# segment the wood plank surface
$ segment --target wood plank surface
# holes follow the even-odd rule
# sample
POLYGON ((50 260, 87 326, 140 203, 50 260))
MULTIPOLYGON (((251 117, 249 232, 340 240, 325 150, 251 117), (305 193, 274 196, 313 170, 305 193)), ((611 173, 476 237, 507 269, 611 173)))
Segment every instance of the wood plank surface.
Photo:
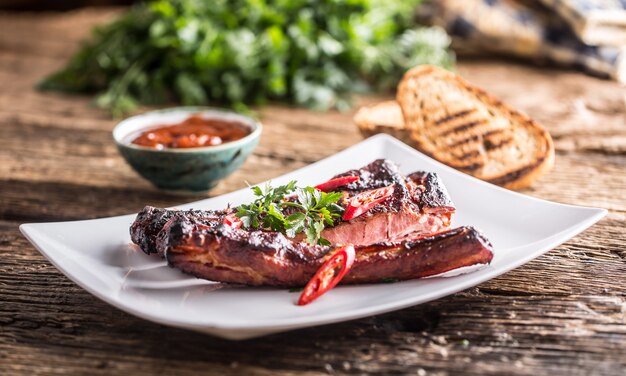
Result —
MULTIPOLYGON (((531 67, 507 61, 461 61, 458 70, 463 76, 542 122, 553 135, 558 153, 554 169, 524 194, 565 203, 608 208, 609 215, 587 231, 528 264, 474 288, 428 304, 350 322, 284 333, 242 342, 233 342, 151 323, 126 314, 93 297, 62 275, 25 240, 16 227, 22 222, 85 219, 136 212, 147 203, 164 207, 195 199, 161 193, 137 176, 117 153, 110 132, 116 122, 91 105, 91 98, 33 91, 33 84, 64 64, 93 25, 112 19, 120 10, 107 8, 45 14, 0 14, 0 374, 105 374, 316 375, 320 374, 425 375, 479 374, 534 375, 623 375, 626 368, 626 89, 612 82, 588 77, 577 72, 531 67)), ((351 120, 352 112, 315 113, 285 106, 270 106, 259 110, 265 129, 260 146, 239 171, 223 181, 210 195, 217 195, 288 172, 346 148, 361 139, 351 120)), ((373 102, 382 98, 362 98, 361 103, 373 102)))

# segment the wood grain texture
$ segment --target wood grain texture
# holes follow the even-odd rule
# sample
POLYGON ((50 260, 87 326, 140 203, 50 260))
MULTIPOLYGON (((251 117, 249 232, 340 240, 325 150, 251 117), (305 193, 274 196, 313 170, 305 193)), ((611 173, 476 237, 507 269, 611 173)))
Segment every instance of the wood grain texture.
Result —
MULTIPOLYGON (((559 202, 608 208, 611 213, 591 229, 524 266, 477 287, 437 301, 383 315, 327 326, 307 329, 241 342, 232 342, 147 322, 122 312, 94 298, 58 272, 19 233, 17 227, 21 222, 84 219, 137 212, 145 203, 165 206, 195 199, 163 194, 138 177, 118 155, 109 133, 116 122, 91 106, 90 98, 32 91, 33 85, 50 72, 61 67, 93 25, 111 19, 119 10, 103 9, 54 14, 0 14, 0 248, 0 374, 113 374, 316 375, 320 374, 425 375, 477 374, 500 375, 622 375, 626 365, 626 88, 574 72, 540 69, 496 61, 470 61, 459 64, 460 74, 542 122, 554 136, 557 153, 555 168, 526 194, 559 202)), ((216 195, 276 176, 328 156, 361 140, 349 113, 318 113, 282 106, 270 106, 259 111, 266 127, 260 145, 241 170, 222 182, 211 195, 216 195)), ((362 103, 371 103, 382 98, 363 98, 362 103)))

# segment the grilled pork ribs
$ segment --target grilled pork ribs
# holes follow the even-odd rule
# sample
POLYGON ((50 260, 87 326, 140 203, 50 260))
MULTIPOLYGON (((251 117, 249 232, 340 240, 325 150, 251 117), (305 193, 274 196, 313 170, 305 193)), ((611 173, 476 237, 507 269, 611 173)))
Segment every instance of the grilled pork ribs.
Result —
POLYGON ((489 263, 493 257, 492 246, 482 234, 472 227, 462 227, 450 230, 451 217, 455 209, 442 182, 435 173, 415 172, 405 177, 399 173, 396 165, 386 160, 377 160, 362 168, 335 176, 359 176, 358 180, 340 188, 345 197, 338 204, 345 207, 354 195, 377 188, 394 187, 391 196, 362 215, 323 230, 322 236, 331 242, 330 246, 305 244, 300 237, 290 239, 278 232, 237 228, 224 224, 224 217, 232 213, 231 208, 220 211, 187 210, 183 211, 160 209, 148 206, 140 212, 131 227, 131 239, 146 253, 157 253, 166 258, 169 265, 197 277, 215 281, 252 285, 283 286, 303 286, 332 254, 337 245, 352 243, 356 248, 356 256, 353 267, 340 283, 370 283, 388 279, 403 280, 435 275, 466 266, 489 263))

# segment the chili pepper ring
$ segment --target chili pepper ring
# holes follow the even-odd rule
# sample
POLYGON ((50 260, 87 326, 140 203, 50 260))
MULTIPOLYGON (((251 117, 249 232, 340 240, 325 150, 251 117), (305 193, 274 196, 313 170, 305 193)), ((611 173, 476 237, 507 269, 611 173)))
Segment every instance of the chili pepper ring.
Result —
POLYGON ((335 251, 335 252, 320 268, 307 284, 299 298, 297 305, 305 305, 310 303, 315 300, 338 284, 343 278, 353 265, 355 258, 355 250, 353 245, 345 245, 335 251))

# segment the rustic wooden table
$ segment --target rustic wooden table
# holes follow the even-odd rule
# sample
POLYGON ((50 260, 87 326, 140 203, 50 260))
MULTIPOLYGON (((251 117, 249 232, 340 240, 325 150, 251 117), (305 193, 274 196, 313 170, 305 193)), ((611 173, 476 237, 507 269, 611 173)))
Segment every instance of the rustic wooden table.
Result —
MULTIPOLYGON (((391 313, 339 324, 307 329, 241 342, 234 342, 154 324, 129 315, 105 304, 71 282, 46 260, 19 234, 18 225, 23 222, 85 219, 136 212, 146 204, 167 205, 179 204, 182 198, 160 193, 130 170, 118 154, 109 134, 115 122, 101 111, 92 107, 89 98, 34 92, 33 85, 46 74, 62 66, 94 24, 108 20, 115 13, 108 10, 86 10, 64 14, 0 14, 0 374, 184 374, 203 373, 220 375, 371 374, 565 374, 570 375, 625 374, 626 354, 626 90, 611 82, 595 79, 573 72, 534 68, 507 62, 460 62, 459 70, 464 76, 538 119, 549 128, 555 140, 557 151, 556 168, 525 194, 560 202, 609 208, 609 215, 584 233, 524 266, 474 288, 437 301, 391 313)), ((318 160, 361 140, 348 113, 316 113, 284 107, 267 107, 260 112, 266 128, 260 145, 241 170, 223 182, 212 194, 216 195, 243 187, 243 181, 259 182, 318 160)))

